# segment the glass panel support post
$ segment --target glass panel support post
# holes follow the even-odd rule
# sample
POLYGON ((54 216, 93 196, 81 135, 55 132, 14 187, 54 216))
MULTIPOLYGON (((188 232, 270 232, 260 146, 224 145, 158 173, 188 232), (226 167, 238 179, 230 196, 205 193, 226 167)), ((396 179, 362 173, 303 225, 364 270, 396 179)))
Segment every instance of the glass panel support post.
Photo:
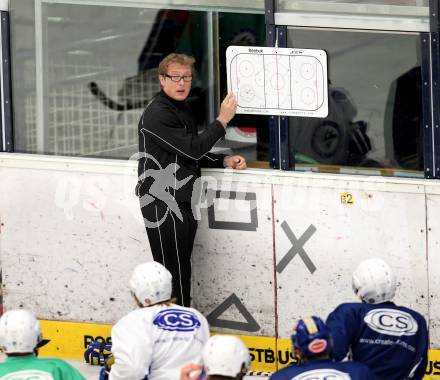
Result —
MULTIPOLYGON (((290 161, 289 152, 289 118, 284 116, 278 116, 279 121, 280 157, 280 168, 283 170, 294 170, 294 159, 290 161)), ((277 36, 277 47, 287 47, 287 26, 276 26, 277 36)))
POLYGON ((36 63, 35 67, 36 71, 36 130, 37 142, 36 153, 44 154, 47 151, 49 142, 49 126, 48 85, 47 80, 48 80, 47 37, 47 8, 44 3, 44 0, 35 0, 35 45, 36 63))
MULTIPOLYGON (((279 132, 278 117, 274 116, 270 116, 268 119, 269 137, 269 166, 275 169, 280 169, 279 144, 279 132)), ((269 48, 275 46, 276 42, 276 28, 274 24, 274 0, 265 0, 265 13, 266 35, 266 44, 269 48)))
MULTIPOLYGON (((287 117, 271 116, 270 115, 268 124, 269 132, 269 139, 270 149, 269 147, 270 166, 275 169, 287 170, 292 169, 289 158, 289 123, 287 117)), ((274 17, 275 11, 275 0, 265 0, 266 43, 267 47, 286 47, 287 41, 287 26, 276 26, 274 17)))
POLYGON ((1 109, 0 142, 0 151, 11 152, 14 150, 13 135, 12 99, 12 80, 10 56, 10 31, 9 12, 4 10, 0 11, 1 48, 0 50, 1 68, 0 76, 1 88, 1 109))
POLYGON ((428 82, 430 89, 430 98, 426 98, 423 91, 423 115, 425 120, 425 102, 430 106, 430 112, 424 123, 424 160, 425 178, 440 178, 440 43, 439 39, 440 35, 439 30, 439 5, 438 0, 429 0, 429 6, 430 18, 429 51, 423 37, 429 37, 422 33, 422 72, 423 90, 428 82), (427 68, 426 61, 430 64, 427 68))
POLYGON ((220 95, 218 90, 216 90, 216 83, 220 83, 218 61, 219 63, 219 48, 218 43, 219 39, 218 24, 218 14, 211 11, 206 13, 208 35, 207 42, 208 75, 209 75, 208 82, 208 120, 214 120, 216 116, 217 106, 219 103, 220 95))
MULTIPOLYGON (((426 176, 426 171, 424 175, 428 178, 440 178, 440 103, 440 82, 439 84, 440 77, 439 73, 440 69, 440 55, 439 32, 431 33, 431 79, 431 108, 432 106, 431 115, 432 119, 431 126, 432 130, 431 137, 429 133, 427 137, 432 139, 432 148, 433 160, 432 158, 433 166, 433 170, 430 176, 426 176)), ((425 139, 425 144, 427 143, 425 139)))
POLYGON ((433 168, 434 168, 433 157, 433 115, 432 111, 433 89, 431 78, 431 67, 430 63, 431 53, 431 33, 422 33, 420 37, 421 39, 422 83, 422 96, 423 102, 422 111, 423 115, 422 124, 422 132, 423 140, 422 138, 424 163, 424 174, 425 178, 433 178, 434 173, 433 168))

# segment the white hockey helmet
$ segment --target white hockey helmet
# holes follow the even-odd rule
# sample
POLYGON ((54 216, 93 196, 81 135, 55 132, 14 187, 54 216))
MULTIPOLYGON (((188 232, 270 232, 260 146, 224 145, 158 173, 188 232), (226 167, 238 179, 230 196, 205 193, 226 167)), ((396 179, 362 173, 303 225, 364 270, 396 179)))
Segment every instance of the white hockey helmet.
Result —
POLYGON ((357 296, 359 296, 364 303, 376 304, 393 300, 396 290, 396 278, 390 266, 382 260, 378 258, 373 258, 361 262, 352 275, 352 284, 353 290, 357 296))
POLYGON ((32 353, 41 339, 41 330, 39 321, 36 318, 30 311, 23 309, 16 309, 5 312, 0 319, 0 349, 7 353, 32 353))
POLYGON ((148 306, 171 299, 172 287, 172 278, 171 274, 164 266, 157 262, 152 261, 145 263, 139 264, 134 270, 130 279, 130 287, 132 292, 140 303, 144 306, 148 306))
POLYGON ((251 361, 248 349, 240 339, 234 336, 222 335, 217 335, 209 338, 203 350, 203 362, 204 368, 208 376, 213 375, 223 376, 235 378, 242 370, 246 371, 249 367, 251 361))

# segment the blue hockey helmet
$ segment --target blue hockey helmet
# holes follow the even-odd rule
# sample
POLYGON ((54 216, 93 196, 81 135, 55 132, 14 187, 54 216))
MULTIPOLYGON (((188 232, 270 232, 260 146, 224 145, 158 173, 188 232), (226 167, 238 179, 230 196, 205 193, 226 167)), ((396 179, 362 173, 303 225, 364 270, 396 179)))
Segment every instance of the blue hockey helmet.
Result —
POLYGON ((326 324, 317 316, 312 316, 306 318, 300 319, 295 327, 295 331, 291 338, 295 349, 301 350, 303 356, 308 357, 324 354, 331 354, 333 343, 330 330, 326 324))
POLYGON ((99 365, 103 366, 108 365, 107 361, 112 357, 113 357, 111 353, 112 344, 111 342, 91 341, 88 346, 84 353, 84 357, 86 362, 92 365, 99 365))

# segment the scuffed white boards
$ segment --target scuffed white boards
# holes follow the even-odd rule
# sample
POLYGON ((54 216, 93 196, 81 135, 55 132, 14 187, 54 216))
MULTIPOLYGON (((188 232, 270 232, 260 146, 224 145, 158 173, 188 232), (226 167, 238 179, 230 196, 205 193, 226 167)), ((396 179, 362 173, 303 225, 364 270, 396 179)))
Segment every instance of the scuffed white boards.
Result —
POLYGON ((328 115, 327 66, 327 56, 325 51, 310 49, 282 48, 238 46, 229 46, 226 52, 228 90, 236 94, 238 102, 237 113, 246 114, 280 115, 287 116, 318 117, 322 118, 328 115))

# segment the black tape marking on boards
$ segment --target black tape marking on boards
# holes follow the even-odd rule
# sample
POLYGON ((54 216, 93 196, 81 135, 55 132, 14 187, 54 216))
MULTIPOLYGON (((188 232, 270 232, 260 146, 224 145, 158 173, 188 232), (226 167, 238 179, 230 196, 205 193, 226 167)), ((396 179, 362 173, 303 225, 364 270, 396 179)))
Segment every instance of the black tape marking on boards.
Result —
POLYGON ((208 189, 207 192, 208 201, 210 205, 208 208, 208 223, 210 229, 237 230, 246 231, 256 231, 258 226, 258 218, 256 198, 256 193, 248 192, 225 191, 217 190, 215 193, 215 199, 227 199, 231 200, 236 199, 245 200, 250 202, 250 222, 215 221, 215 211, 213 195, 213 191, 208 189))
POLYGON ((256 320, 255 320, 239 299, 235 293, 233 293, 227 298, 215 309, 206 317, 210 325, 212 326, 231 329, 236 330, 250 332, 255 332, 260 330, 260 327, 256 320), (235 305, 239 312, 244 318, 247 322, 230 321, 219 318, 230 306, 235 305))
POLYGON ((295 256, 296 254, 300 254, 299 255, 311 274, 315 273, 316 267, 310 258, 307 254, 303 247, 305 244, 317 230, 314 225, 310 225, 300 238, 298 240, 285 220, 281 225, 281 226, 292 245, 290 249, 277 265, 275 270, 279 273, 281 273, 295 256))

